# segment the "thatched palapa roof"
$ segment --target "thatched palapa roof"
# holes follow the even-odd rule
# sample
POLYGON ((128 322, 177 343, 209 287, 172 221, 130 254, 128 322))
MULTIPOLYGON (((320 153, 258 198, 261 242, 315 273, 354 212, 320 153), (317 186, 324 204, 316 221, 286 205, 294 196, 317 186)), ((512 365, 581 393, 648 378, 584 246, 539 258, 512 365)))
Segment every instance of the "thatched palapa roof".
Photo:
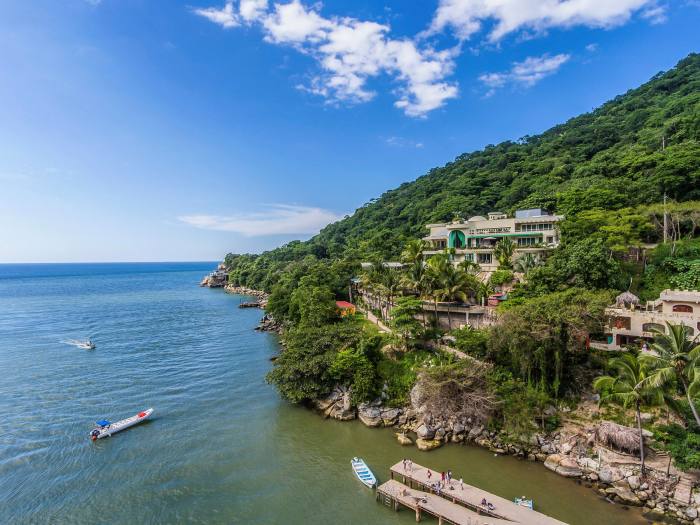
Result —
POLYGON ((619 294, 616 298, 616 305, 620 306, 635 305, 640 304, 640 299, 635 295, 628 291, 619 294))
POLYGON ((623 426, 613 422, 607 421, 603 421, 595 428, 595 437, 596 441, 606 446, 614 449, 621 450, 631 453, 639 453, 639 437, 638 430, 630 427, 623 426))

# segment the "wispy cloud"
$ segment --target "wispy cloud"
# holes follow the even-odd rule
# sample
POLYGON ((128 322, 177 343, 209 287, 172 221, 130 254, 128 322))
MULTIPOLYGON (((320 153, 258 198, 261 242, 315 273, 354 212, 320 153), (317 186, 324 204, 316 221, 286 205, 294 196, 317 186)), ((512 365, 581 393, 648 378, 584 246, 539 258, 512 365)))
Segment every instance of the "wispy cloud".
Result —
POLYGON ((551 56, 548 53, 538 57, 529 57, 521 62, 514 62, 510 70, 503 72, 485 73, 479 76, 480 81, 490 89, 485 96, 490 96, 494 94, 496 90, 509 84, 519 85, 525 87, 531 87, 544 78, 555 73, 560 67, 570 59, 570 55, 566 54, 559 54, 551 56))
POLYGON ((323 208, 302 206, 277 204, 266 207, 263 211, 251 213, 237 214, 229 216, 209 215, 187 215, 178 217, 179 221, 194 227, 202 229, 238 233, 248 237, 254 237, 287 234, 316 234, 325 226, 342 218, 343 217, 323 208))
POLYGON ((641 16, 649 21, 651 24, 656 25, 664 23, 667 21, 667 6, 663 5, 651 5, 646 9, 642 12, 641 16))
POLYGON ((391 136, 384 139, 386 144, 393 147, 406 148, 406 147, 420 149, 424 147, 424 142, 416 141, 402 137, 398 136, 391 136))
POLYGON ((319 4, 308 6, 298 0, 270 4, 265 0, 242 0, 238 3, 228 0, 223 6, 195 9, 195 13, 227 29, 242 25, 257 25, 263 32, 264 40, 272 44, 289 46, 315 59, 318 69, 311 76, 310 81, 296 87, 335 103, 363 103, 373 99, 377 93, 367 85, 371 79, 387 74, 398 84, 396 106, 409 116, 421 117, 440 107, 458 94, 457 84, 446 80, 453 70, 457 49, 437 50, 430 45, 407 38, 394 38, 390 36, 391 29, 388 25, 346 17, 326 17, 321 14, 319 4))
POLYGON ((234 13, 234 7, 232 2, 228 2, 221 8, 212 7, 206 8, 200 8, 194 9, 194 13, 207 19, 221 26, 226 29, 236 27, 240 25, 238 13, 234 13))
POLYGON ((494 22, 487 38, 491 42, 497 42, 507 35, 518 32, 535 33, 542 33, 551 28, 565 28, 579 26, 598 28, 609 28, 626 23, 637 12, 648 13, 657 6, 657 0, 440 0, 435 14, 426 35, 436 34, 448 28, 461 40, 466 40, 479 33, 484 29, 485 22, 494 22))

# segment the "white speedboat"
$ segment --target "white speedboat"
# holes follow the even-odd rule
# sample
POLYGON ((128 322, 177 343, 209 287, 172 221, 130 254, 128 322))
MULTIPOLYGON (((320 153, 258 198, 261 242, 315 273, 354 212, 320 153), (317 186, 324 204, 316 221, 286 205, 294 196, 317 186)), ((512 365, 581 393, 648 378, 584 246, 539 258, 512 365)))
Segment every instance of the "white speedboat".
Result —
POLYGON ((105 437, 109 437, 114 434, 147 420, 153 412, 153 408, 150 408, 133 416, 113 423, 107 420, 101 420, 96 422, 96 427, 90 432, 90 438, 94 441, 105 437))
POLYGON ((374 488, 377 484, 377 479, 369 468, 366 464, 363 459, 355 457, 351 461, 351 463, 354 473, 363 484, 370 488, 374 488))
POLYGON ((84 349, 91 350, 96 348, 96 345, 89 339, 83 342, 79 342, 75 345, 77 346, 84 349))

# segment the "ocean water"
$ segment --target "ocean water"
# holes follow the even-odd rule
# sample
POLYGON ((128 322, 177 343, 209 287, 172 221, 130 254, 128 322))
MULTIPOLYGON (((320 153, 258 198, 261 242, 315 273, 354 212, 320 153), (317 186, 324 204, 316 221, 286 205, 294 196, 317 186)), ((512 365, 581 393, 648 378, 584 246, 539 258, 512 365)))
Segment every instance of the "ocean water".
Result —
POLYGON ((263 380, 279 347, 274 335, 254 332, 261 311, 236 307, 243 298, 196 286, 203 275, 214 267, 214 263, 162 263, 150 264, 0 265, 0 524, 258 523, 262 524, 413 523, 411 511, 394 512, 375 501, 373 493, 354 479, 348 462, 354 455, 363 456, 381 480, 388 477, 388 466, 406 456, 439 470, 451 469, 458 477, 509 498, 523 494, 533 497, 538 509, 572 524, 624 524, 645 523, 639 512, 608 504, 586 488, 549 472, 540 465, 492 455, 482 449, 454 445, 427 454, 400 447, 389 429, 369 429, 358 423, 327 421, 305 409, 289 405, 263 380), (87 438, 95 419, 121 419, 149 407, 155 408, 154 420, 94 443, 87 438), (65 342, 91 337, 98 347, 89 352, 65 342))

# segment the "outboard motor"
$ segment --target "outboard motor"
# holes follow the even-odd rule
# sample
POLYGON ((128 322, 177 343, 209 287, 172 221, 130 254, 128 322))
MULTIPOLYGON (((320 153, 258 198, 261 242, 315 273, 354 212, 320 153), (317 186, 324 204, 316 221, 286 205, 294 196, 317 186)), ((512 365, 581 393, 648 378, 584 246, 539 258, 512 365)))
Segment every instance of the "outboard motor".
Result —
POLYGON ((91 433, 91 440, 93 441, 97 440, 97 436, 98 437, 100 432, 98 429, 94 429, 91 433))

